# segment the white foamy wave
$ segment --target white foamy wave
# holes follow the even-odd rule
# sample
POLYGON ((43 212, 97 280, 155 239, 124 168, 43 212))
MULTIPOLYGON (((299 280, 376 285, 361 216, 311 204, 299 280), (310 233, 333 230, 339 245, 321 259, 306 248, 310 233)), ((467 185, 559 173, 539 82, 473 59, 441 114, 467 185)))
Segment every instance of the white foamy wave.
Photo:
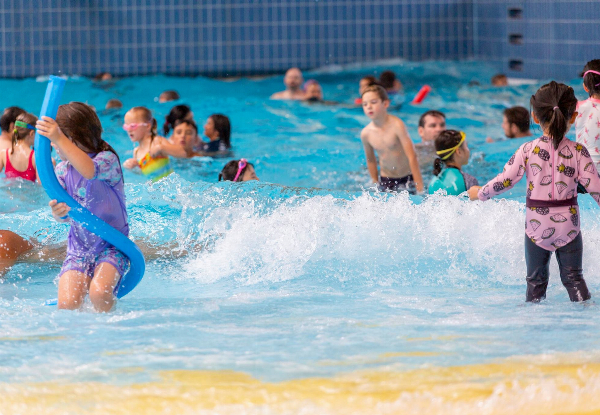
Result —
MULTIPOLYGON (((186 265, 189 275, 207 284, 225 278, 234 278, 246 284, 283 281, 303 277, 321 279, 335 278, 341 281, 354 280, 377 284, 450 284, 465 285, 522 284, 526 271, 523 251, 525 206, 518 201, 502 200, 480 203, 455 197, 433 196, 416 205, 405 193, 388 197, 373 196, 365 193, 353 200, 343 200, 328 196, 317 196, 305 199, 291 198, 265 213, 262 204, 248 197, 240 198, 233 204, 216 208, 204 224, 204 232, 220 235, 212 246, 186 265)), ((586 254, 584 266, 588 275, 598 274, 600 259, 586 254)), ((590 229, 585 229, 586 239, 600 239, 600 231, 595 223, 588 223, 590 229)), ((553 260, 552 271, 555 276, 557 269, 553 260)), ((586 252, 593 248, 589 243, 586 252)))

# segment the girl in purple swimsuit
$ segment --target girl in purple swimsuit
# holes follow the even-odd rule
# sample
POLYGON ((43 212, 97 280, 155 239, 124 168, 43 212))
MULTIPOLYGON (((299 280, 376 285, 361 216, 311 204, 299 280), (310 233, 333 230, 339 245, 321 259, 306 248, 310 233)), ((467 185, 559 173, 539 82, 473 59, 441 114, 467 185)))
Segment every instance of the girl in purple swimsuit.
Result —
MULTIPOLYGON (((56 174, 60 183, 75 200, 94 214, 127 236, 129 231, 125 201, 123 177, 119 159, 113 148, 101 138, 102 126, 94 110, 87 105, 79 102, 59 106, 56 121, 49 117, 43 117, 37 123, 38 132, 51 140, 64 160, 56 166, 56 174)), ((113 291, 129 264, 128 258, 113 246, 87 230, 79 223, 71 221, 68 215, 70 208, 65 204, 52 200, 50 204, 53 216, 58 222, 71 222, 67 245, 67 255, 60 273, 58 299, 58 308, 75 309, 80 308, 87 293, 95 309, 101 312, 110 311, 115 301, 113 291)))
POLYGON ((568 139, 565 135, 575 121, 577 100, 571 87, 554 81, 541 87, 530 100, 534 122, 540 125, 544 133, 542 137, 523 144, 509 160, 502 173, 482 187, 474 186, 469 190, 470 198, 484 201, 513 187, 515 183, 525 177, 527 181, 525 254, 527 267, 527 282, 526 301, 537 302, 545 298, 549 277, 549 263, 552 252, 556 252, 562 282, 572 301, 584 301, 592 298, 583 277, 582 264, 583 243, 580 229, 579 212, 577 200, 577 185, 581 184, 600 206, 600 180, 595 166, 586 147, 568 139))

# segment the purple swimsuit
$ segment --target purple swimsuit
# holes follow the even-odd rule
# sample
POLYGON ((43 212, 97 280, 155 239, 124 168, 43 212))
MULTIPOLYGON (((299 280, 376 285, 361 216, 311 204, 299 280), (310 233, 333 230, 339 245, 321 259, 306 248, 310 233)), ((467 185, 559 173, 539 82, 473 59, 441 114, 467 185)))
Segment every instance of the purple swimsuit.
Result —
MULTIPOLYGON (((65 161, 58 164, 55 171, 58 179, 63 188, 80 204, 94 214, 127 236, 129 231, 125 201, 123 177, 121 168, 116 155, 109 151, 103 151, 96 155, 90 154, 95 166, 95 177, 87 181, 69 162, 65 161)), ((111 263, 123 277, 129 262, 128 258, 114 247, 99 237, 87 230, 79 222, 71 221, 71 226, 68 236, 67 256, 63 264, 60 275, 69 270, 75 270, 83 273, 92 278, 96 266, 103 262, 111 263)))
POLYGON ((526 234, 536 245, 549 251, 554 251, 575 239, 580 232, 579 213, 577 202, 577 184, 582 184, 600 206, 600 177, 586 147, 564 137, 556 150, 552 144, 552 140, 547 137, 542 137, 521 145, 505 166, 503 172, 480 189, 478 194, 479 200, 486 200, 511 188, 526 175, 528 183, 527 192, 526 234))

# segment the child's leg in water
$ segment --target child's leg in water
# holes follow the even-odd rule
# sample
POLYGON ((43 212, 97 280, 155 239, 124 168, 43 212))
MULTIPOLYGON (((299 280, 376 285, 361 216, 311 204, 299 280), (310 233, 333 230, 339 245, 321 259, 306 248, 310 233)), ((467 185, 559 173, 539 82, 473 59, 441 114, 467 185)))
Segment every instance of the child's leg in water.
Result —
POLYGON ((72 310, 80 308, 88 291, 91 279, 84 273, 76 270, 68 270, 62 274, 59 281, 58 298, 58 308, 72 310))
POLYGON ((591 296, 583 276, 582 264, 583 246, 581 231, 576 238, 572 242, 556 250, 556 254, 559 267, 561 280, 569 295, 571 301, 575 302, 589 300, 591 296))
POLYGON ((527 281, 526 302, 538 302, 546 297, 546 293, 549 277, 549 263, 552 253, 551 252, 539 247, 525 234, 525 253, 527 269, 527 281))
POLYGON ((89 293, 90 299, 96 311, 103 312, 107 312, 111 310, 115 302, 115 297, 113 293, 116 286, 120 279, 121 275, 115 266, 107 262, 101 262, 95 269, 93 278, 89 287, 89 293))
POLYGON ((0 277, 4 274, 7 269, 14 265, 18 258, 23 254, 34 247, 31 243, 12 231, 4 230, 0 230, 0 277))

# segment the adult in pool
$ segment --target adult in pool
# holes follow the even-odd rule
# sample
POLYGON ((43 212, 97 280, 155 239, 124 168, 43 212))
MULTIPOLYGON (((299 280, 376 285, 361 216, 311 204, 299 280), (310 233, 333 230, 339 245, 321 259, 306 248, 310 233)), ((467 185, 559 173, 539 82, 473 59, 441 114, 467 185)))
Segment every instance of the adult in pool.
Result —
POLYGON ((372 121, 361 131, 361 138, 366 156, 369 173, 373 182, 378 183, 379 191, 398 191, 407 190, 412 193, 423 193, 424 186, 414 145, 406 129, 404 122, 397 117, 387 113, 390 102, 384 88, 378 85, 373 85, 365 89, 362 98, 363 111, 372 121), (379 158, 379 165, 381 169, 381 177, 379 177, 378 164, 376 153, 379 158))
POLYGON ((256 174, 253 164, 248 162, 243 158, 239 160, 233 160, 227 163, 224 167, 219 175, 218 181, 226 181, 241 182, 254 180, 258 181, 259 179, 256 174))
POLYGON ((428 110, 420 116, 418 126, 418 134, 421 138, 421 142, 415 144, 420 164, 422 169, 428 169, 436 158, 435 147, 434 143, 436 138, 446 129, 446 117, 443 112, 436 110, 428 110))
POLYGON ((428 190, 431 195, 439 190, 444 190, 449 195, 458 195, 466 191, 472 187, 479 184, 476 178, 462 171, 462 167, 468 164, 470 153, 467 143, 465 133, 454 130, 445 130, 435 139, 435 146, 438 156, 434 162, 433 172, 434 178, 430 184, 428 190))
MULTIPOLYGON (((530 113, 526 108, 519 106, 508 108, 503 111, 503 115, 502 128, 506 137, 510 139, 521 138, 532 136, 530 129, 530 113)), ((492 143, 495 141, 492 137, 487 137, 485 142, 492 143)))
POLYGON ((269 98, 279 100, 301 100, 305 99, 305 93, 302 88, 303 80, 303 76, 301 71, 297 68, 289 68, 284 77, 284 83, 287 88, 283 91, 275 93, 269 98))
MULTIPOLYGON (((48 245, 44 245, 33 238, 28 240, 17 234, 9 230, 0 230, 0 277, 4 276, 12 266, 18 263, 62 263, 67 245, 66 243, 57 243, 48 245)), ((189 249, 182 248, 176 241, 162 245, 157 245, 145 240, 137 240, 136 242, 143 254, 146 260, 151 260, 161 258, 178 258, 203 249, 203 245, 197 245, 193 246, 189 249)))
POLYGON ((592 298, 583 277, 582 262, 583 244, 580 228, 579 211, 577 201, 577 187, 580 183, 600 206, 600 180, 595 165, 586 147, 564 137, 577 117, 576 107, 577 100, 571 87, 554 81, 541 87, 530 100, 534 122, 540 125, 545 135, 522 145, 507 163, 503 172, 482 187, 475 186, 468 190, 471 199, 486 200, 513 187, 516 182, 526 176, 528 183, 527 190, 525 235, 525 255, 527 266, 527 282, 526 301, 539 301, 545 297, 549 276, 549 263, 552 253, 556 252, 562 282, 572 301, 584 301, 592 298))

